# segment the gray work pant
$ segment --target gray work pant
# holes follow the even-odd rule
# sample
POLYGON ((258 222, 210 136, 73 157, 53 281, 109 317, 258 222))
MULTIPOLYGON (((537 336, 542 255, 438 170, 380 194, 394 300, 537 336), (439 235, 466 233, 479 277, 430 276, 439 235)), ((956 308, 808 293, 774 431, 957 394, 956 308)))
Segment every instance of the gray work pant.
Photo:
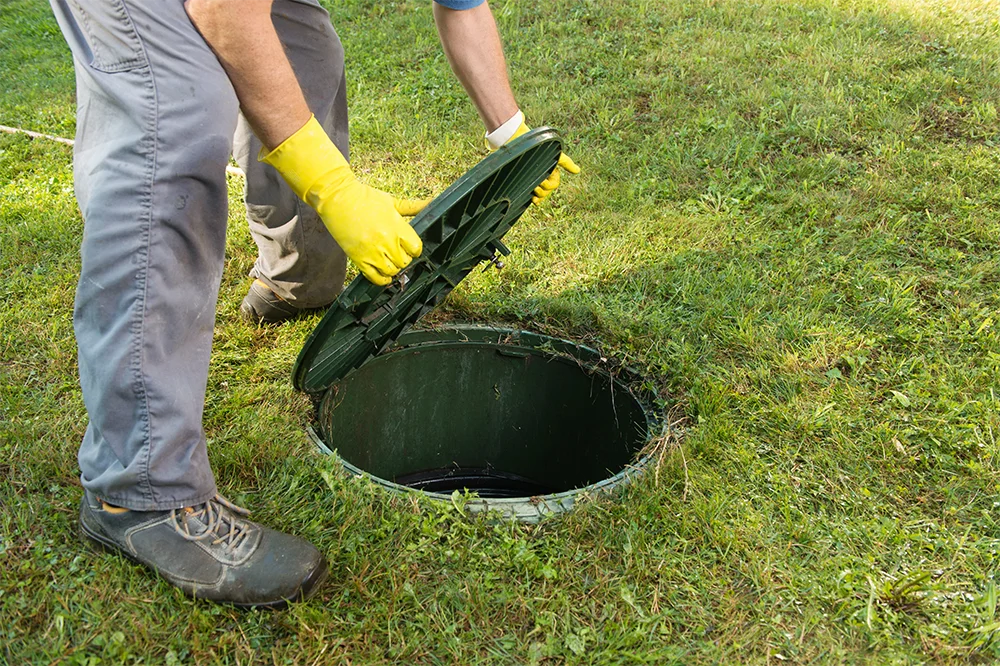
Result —
MULTIPOLYGON (((305 308, 330 304, 343 286, 346 259, 313 211, 294 196, 274 169, 255 160, 260 144, 240 117, 237 97, 220 63, 188 19, 181 0, 49 0, 75 60, 78 107, 74 167, 76 194, 84 221, 81 274, 73 313, 83 397, 90 420, 78 455, 83 485, 111 503, 136 510, 163 510, 201 503, 217 493, 208 460, 202 418, 217 297, 223 269, 227 214, 226 164, 233 153, 247 174, 246 211, 260 255, 252 273, 288 301, 305 308)), ((325 11, 313 0, 275 0, 273 20, 311 109, 340 149, 347 155, 347 112, 342 47, 325 11)))

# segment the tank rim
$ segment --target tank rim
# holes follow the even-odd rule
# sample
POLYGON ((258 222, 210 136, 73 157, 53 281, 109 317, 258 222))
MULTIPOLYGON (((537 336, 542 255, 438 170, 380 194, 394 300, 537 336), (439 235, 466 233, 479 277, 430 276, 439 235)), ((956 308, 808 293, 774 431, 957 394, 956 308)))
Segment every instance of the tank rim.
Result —
MULTIPOLYGON (((378 356, 415 348, 466 343, 483 343, 526 347, 556 357, 570 358, 587 371, 602 374, 626 390, 641 408, 646 418, 645 450, 650 443, 666 436, 670 429, 663 412, 655 407, 657 401, 643 376, 629 366, 602 368, 599 363, 609 360, 594 348, 572 341, 524 329, 473 324, 449 324, 425 328, 410 329, 378 356)), ((630 482, 644 472, 651 460, 649 453, 643 453, 614 475, 585 486, 555 493, 526 497, 492 498, 473 497, 462 505, 473 513, 493 511, 522 522, 537 522, 547 516, 565 513, 572 509, 578 497, 607 493, 630 482)), ((380 477, 364 470, 347 461, 323 441, 316 429, 310 426, 307 434, 322 454, 333 455, 351 476, 366 478, 384 489, 401 494, 415 493, 435 501, 451 502, 453 494, 415 489, 380 477)), ((362 365, 344 377, 361 370, 362 365)))

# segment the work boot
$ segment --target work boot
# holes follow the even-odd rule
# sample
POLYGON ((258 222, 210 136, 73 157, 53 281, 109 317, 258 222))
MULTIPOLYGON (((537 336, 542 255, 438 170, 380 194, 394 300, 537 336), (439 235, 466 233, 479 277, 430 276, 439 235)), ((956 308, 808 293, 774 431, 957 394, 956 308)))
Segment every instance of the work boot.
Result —
POLYGON ((85 491, 80 510, 80 529, 85 540, 98 549, 121 553, 133 561, 145 565, 190 596, 241 607, 283 608, 290 602, 305 599, 313 593, 326 578, 327 568, 324 556, 306 540, 267 528, 245 519, 248 512, 218 495, 202 505, 167 511, 133 511, 108 505, 89 491, 85 491))
POLYGON ((292 319, 312 311, 312 309, 299 308, 281 298, 267 285, 259 279, 255 279, 242 302, 240 308, 240 314, 247 321, 254 324, 273 324, 292 319))

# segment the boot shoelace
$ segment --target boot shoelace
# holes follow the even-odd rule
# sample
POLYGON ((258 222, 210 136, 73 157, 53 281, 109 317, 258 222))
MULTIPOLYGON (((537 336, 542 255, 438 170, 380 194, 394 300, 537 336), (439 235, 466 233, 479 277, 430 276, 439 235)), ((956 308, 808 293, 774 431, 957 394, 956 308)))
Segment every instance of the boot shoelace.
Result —
POLYGON ((214 498, 200 505, 183 509, 171 510, 171 516, 175 531, 186 540, 198 541, 213 537, 212 545, 225 543, 227 549, 235 549, 249 536, 249 526, 239 521, 237 516, 245 517, 249 515, 249 511, 234 504, 222 496, 217 494, 214 498), (193 534, 188 525, 188 518, 197 518, 206 525, 206 529, 198 534, 193 534), (228 528, 224 533, 221 528, 228 528))

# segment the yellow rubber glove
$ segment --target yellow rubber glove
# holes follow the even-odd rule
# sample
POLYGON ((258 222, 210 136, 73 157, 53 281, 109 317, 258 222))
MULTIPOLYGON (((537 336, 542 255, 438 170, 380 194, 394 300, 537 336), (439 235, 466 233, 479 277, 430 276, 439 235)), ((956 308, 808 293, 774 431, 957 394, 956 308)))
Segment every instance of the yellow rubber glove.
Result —
POLYGON ((394 276, 422 252, 422 241, 403 217, 415 215, 426 206, 430 199, 416 201, 399 199, 359 182, 342 154, 329 138, 314 116, 303 127, 266 155, 262 149, 259 160, 275 167, 296 194, 317 211, 330 233, 367 279, 378 285, 388 285, 394 276))
MULTIPOLYGON (((558 161, 558 167, 552 172, 548 178, 535 188, 532 200, 533 204, 538 204, 553 193, 558 187, 560 183, 560 168, 564 169, 571 174, 578 174, 582 171, 577 164, 563 152, 562 152, 558 161)), ((530 128, 523 121, 518 128, 506 143, 508 143, 520 136, 528 132, 530 128)))

